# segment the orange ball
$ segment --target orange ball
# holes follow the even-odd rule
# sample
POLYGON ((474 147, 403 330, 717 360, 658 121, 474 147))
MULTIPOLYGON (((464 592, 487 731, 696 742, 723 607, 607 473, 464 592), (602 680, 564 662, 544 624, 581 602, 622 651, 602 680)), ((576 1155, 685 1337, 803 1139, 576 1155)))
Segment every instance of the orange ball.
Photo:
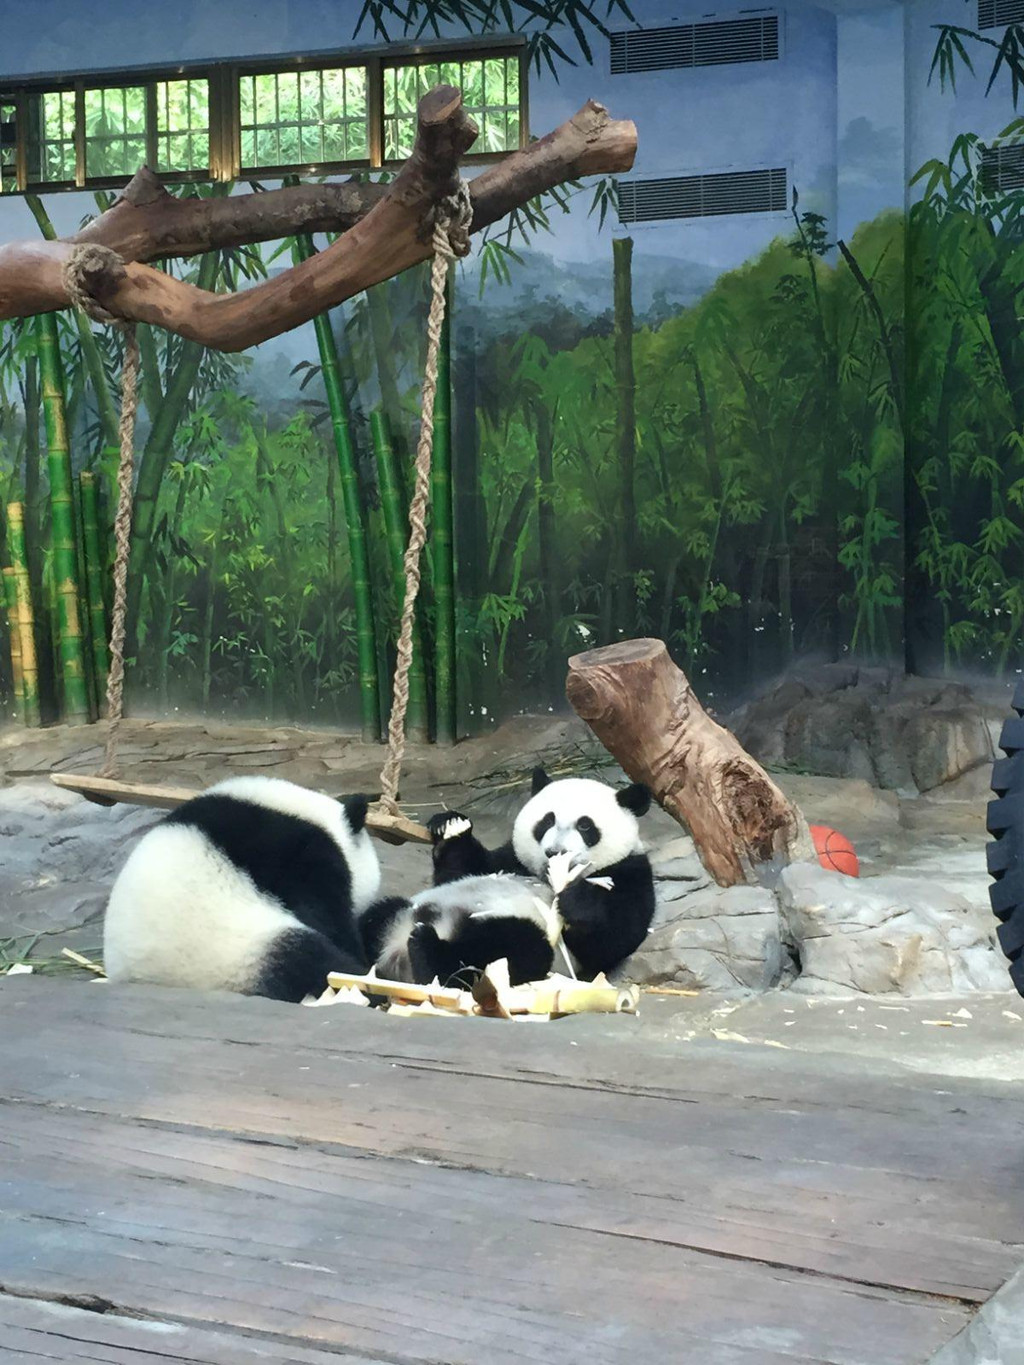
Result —
POLYGON ((853 846, 845 836, 830 827, 810 824, 809 828, 821 865, 827 869, 836 871, 852 877, 859 877, 859 862, 853 846))

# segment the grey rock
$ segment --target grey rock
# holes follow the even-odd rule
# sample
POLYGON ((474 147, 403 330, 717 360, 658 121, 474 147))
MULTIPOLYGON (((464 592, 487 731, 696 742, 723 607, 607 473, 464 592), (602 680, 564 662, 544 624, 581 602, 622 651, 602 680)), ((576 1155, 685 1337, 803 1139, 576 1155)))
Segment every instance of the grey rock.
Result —
POLYGON ((983 1306, 970 1324, 951 1341, 930 1358, 928 1365, 1024 1365, 1024 1334, 1021 1327, 1024 1322, 1024 1271, 1019 1271, 983 1306))
POLYGON ((616 979, 650 985, 674 985, 682 988, 708 990, 765 990, 780 983, 788 971, 789 961, 781 940, 777 905, 772 893, 761 887, 706 888, 689 894, 671 917, 656 920, 643 945, 616 971, 616 979))
POLYGON ((761 762, 835 777, 858 778, 895 791, 930 791, 991 760, 994 750, 988 709, 964 684, 895 675, 886 670, 824 665, 803 670, 783 679, 761 699, 744 706, 730 721, 740 742, 761 762))
POLYGON ((976 990, 998 991, 1006 988, 1004 965, 995 947, 991 915, 935 881, 896 876, 853 879, 807 863, 786 868, 779 881, 779 897, 783 936, 800 961, 801 973, 794 989, 807 993, 826 994, 861 992, 876 994, 916 995, 976 990))

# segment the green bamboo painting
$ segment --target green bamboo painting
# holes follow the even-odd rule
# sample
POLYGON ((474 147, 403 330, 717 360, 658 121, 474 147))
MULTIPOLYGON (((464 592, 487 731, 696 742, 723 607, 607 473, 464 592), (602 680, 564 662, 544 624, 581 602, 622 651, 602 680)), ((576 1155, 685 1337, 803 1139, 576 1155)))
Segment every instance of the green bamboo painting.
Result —
POLYGON ((36 726, 40 723, 40 711, 38 681, 38 666, 34 615, 26 551, 23 506, 18 503, 9 503, 7 510, 7 543, 15 585, 16 612, 19 640, 22 714, 27 725, 36 726))
POLYGON ((103 585, 105 568, 101 548, 98 490, 95 475, 89 471, 83 471, 79 476, 79 484, 86 577, 86 596, 88 604, 92 655, 98 709, 101 714, 104 708, 107 677, 109 670, 108 630, 104 602, 103 585))
MULTIPOLYGON (((405 592, 404 558, 407 532, 407 517, 393 449, 388 434, 385 416, 379 409, 371 413, 371 435, 376 458, 379 489, 391 572, 395 590, 397 620, 401 616, 405 592)), ((414 624, 412 661, 409 676, 409 703, 407 713, 407 734, 412 741, 425 742, 429 739, 428 701, 421 635, 418 624, 414 624)))
POLYGON ((90 719, 83 630, 79 607, 81 595, 78 573, 71 455, 65 407, 64 380, 57 323, 54 313, 39 316, 36 323, 42 400, 47 438, 47 461, 50 490, 51 548, 57 607, 57 638, 63 699, 62 718, 68 724, 84 724, 90 719))
POLYGON ((24 686, 22 666, 20 616, 18 598, 18 587, 15 568, 6 565, 2 570, 5 610, 8 634, 12 683, 12 703, 10 709, 11 718, 15 720, 21 719, 24 706, 24 686))
MULTIPOLYGON (((346 520, 355 606, 359 667, 359 687, 362 736, 365 742, 379 742, 381 730, 380 690, 377 667, 377 650, 366 529, 347 402, 340 372, 337 347, 328 314, 319 314, 314 323, 323 381, 327 397, 346 520)), ((302 261, 314 253, 312 242, 307 235, 295 238, 295 257, 302 261)))
POLYGON ((433 457, 431 468, 431 525, 433 580, 435 612, 434 668, 435 672, 435 735, 438 743, 452 744, 457 736, 456 701, 456 615, 452 469, 451 372, 451 314, 452 290, 450 286, 438 360, 434 423, 433 457))

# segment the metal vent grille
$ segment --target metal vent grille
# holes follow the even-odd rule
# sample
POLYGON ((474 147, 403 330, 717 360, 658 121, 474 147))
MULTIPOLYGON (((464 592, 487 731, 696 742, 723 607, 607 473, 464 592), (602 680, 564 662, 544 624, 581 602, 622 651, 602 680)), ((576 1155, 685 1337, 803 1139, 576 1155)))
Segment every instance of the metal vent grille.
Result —
MULTIPOLYGON (((772 61, 779 58, 779 18, 775 14, 748 18, 612 32, 610 36, 611 74, 624 74, 735 63, 772 61)), ((992 3, 1007 3, 1009 0, 991 0, 992 3)))
POLYGON ((787 208, 787 174, 784 168, 619 182, 618 189, 620 222, 624 224, 735 214, 783 211, 787 208))
POLYGON ((981 160, 981 182, 983 190, 988 194, 999 194, 1024 189, 1024 144, 1015 144, 998 147, 986 147, 982 149, 981 160))
POLYGON ((1024 21, 1024 0, 978 0, 978 14, 977 27, 983 29, 1004 26, 1024 21))

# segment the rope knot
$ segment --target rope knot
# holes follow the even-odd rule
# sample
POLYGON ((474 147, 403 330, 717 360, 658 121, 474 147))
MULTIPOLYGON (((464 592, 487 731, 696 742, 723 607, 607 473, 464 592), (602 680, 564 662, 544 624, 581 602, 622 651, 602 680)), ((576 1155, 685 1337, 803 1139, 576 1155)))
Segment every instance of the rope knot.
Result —
POLYGON ((432 245, 434 253, 450 261, 468 255, 470 248, 470 228, 473 212, 468 185, 460 176, 456 192, 437 201, 428 216, 432 229, 432 245))
POLYGON ((109 311, 95 297, 97 285, 101 282, 116 282, 125 272, 124 261, 115 251, 98 243, 83 243, 74 247, 62 270, 63 285, 72 303, 96 322, 125 326, 127 320, 109 311))

